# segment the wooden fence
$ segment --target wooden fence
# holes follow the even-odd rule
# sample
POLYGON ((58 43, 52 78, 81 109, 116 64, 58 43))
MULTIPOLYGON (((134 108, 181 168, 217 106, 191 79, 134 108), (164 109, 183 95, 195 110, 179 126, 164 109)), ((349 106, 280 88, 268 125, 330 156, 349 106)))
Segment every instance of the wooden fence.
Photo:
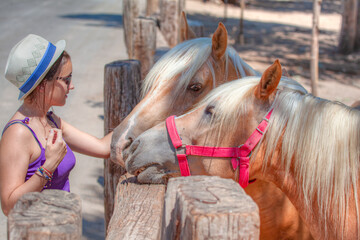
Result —
POLYGON ((257 206, 238 184, 232 180, 213 176, 203 176, 183 177, 170 179, 168 186, 160 185, 138 184, 135 177, 123 175, 120 179, 117 189, 114 212, 107 230, 107 240, 125 239, 136 240, 142 239, 146 240, 197 239, 259 239, 259 215, 257 206))

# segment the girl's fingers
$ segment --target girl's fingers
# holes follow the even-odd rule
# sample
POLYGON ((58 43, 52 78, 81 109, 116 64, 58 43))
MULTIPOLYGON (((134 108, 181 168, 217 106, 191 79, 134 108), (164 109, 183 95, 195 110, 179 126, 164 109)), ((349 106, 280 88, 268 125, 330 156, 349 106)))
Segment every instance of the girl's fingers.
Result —
POLYGON ((47 140, 47 144, 50 144, 51 140, 53 144, 55 142, 53 141, 54 135, 54 130, 52 129, 50 129, 49 134, 47 140))
POLYGON ((63 140, 62 135, 62 131, 58 129, 54 131, 57 133, 55 134, 57 135, 53 136, 57 138, 54 138, 54 143, 55 141, 62 142, 63 140))

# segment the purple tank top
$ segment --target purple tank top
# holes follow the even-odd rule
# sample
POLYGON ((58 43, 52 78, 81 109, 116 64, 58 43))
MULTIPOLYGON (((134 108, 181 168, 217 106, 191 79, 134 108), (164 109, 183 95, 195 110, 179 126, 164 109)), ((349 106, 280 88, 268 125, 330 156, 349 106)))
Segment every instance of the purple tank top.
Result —
MULTIPOLYGON (((47 183, 43 189, 57 189, 66 191, 70 192, 69 175, 71 171, 75 165, 76 161, 75 156, 70 147, 66 144, 67 148, 67 152, 65 156, 57 168, 54 172, 52 181, 47 183)), ((45 156, 45 150, 40 142, 37 137, 34 131, 28 126, 29 118, 25 118, 24 120, 14 120, 9 122, 4 128, 3 133, 11 124, 19 123, 27 127, 31 132, 38 143, 41 149, 41 153, 39 157, 33 162, 29 165, 25 179, 26 182, 31 176, 35 174, 36 170, 43 165, 46 159, 45 156)), ((58 127, 56 123, 51 116, 52 112, 48 112, 47 116, 55 125, 58 129, 58 127)))

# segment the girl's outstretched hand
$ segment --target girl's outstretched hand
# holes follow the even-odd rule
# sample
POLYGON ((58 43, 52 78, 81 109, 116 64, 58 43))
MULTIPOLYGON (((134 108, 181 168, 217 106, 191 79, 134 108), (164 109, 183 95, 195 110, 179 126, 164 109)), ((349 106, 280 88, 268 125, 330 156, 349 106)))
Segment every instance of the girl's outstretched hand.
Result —
POLYGON ((50 129, 50 131, 47 140, 45 150, 45 154, 46 160, 43 166, 47 169, 52 172, 54 172, 66 154, 67 153, 67 149, 65 141, 64 142, 62 135, 62 131, 59 129, 57 129, 53 128, 55 129, 50 129))

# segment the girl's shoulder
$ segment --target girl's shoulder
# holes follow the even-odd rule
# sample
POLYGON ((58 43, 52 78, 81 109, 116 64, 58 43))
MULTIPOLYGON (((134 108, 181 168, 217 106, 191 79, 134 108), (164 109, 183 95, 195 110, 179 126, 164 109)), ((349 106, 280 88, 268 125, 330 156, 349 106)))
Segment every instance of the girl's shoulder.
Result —
POLYGON ((20 121, 22 120, 13 119, 6 125, 2 133, 1 141, 2 143, 6 142, 8 144, 5 144, 14 147, 13 149, 16 149, 16 146, 21 146, 19 147, 25 148, 30 145, 28 144, 33 142, 31 141, 34 137, 33 131, 28 127, 26 122, 20 121))

